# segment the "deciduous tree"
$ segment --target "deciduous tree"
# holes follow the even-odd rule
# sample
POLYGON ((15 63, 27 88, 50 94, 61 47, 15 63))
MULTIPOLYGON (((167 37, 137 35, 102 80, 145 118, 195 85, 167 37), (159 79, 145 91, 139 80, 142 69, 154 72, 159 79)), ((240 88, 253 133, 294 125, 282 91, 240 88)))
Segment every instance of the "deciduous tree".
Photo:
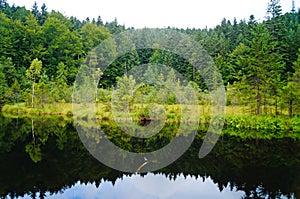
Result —
POLYGON ((38 79, 41 73, 42 67, 42 61, 41 61, 36 58, 36 59, 33 60, 29 68, 29 69, 26 70, 26 75, 31 81, 32 79, 32 92, 31 103, 32 109, 34 106, 34 102, 35 86, 36 80, 38 79))

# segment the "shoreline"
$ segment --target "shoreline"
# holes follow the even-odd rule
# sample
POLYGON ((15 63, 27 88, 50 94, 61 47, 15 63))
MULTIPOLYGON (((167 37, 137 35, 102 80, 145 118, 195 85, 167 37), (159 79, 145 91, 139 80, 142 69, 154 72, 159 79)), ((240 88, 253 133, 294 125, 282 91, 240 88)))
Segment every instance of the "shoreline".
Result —
MULTIPOLYGON (((285 138, 300 139, 300 116, 289 117, 284 115, 238 115, 224 114, 224 125, 222 134, 226 134, 232 136, 237 136, 243 138, 260 138, 264 139, 281 138, 285 138)), ((44 108, 37 108, 25 107, 24 104, 19 104, 15 105, 4 105, 1 112, 4 116, 15 118, 16 117, 47 117, 58 116, 70 119, 74 119, 85 122, 87 121, 110 122, 114 121, 122 123, 134 122, 142 126, 145 126, 152 121, 160 121, 160 118, 151 119, 145 116, 143 112, 134 112, 128 115, 120 113, 117 114, 117 116, 112 114, 107 105, 99 104, 96 112, 95 110, 96 117, 94 117, 90 114, 83 112, 81 116, 73 114, 72 108, 72 104, 57 104, 49 106, 45 106, 44 108)), ((175 109, 179 108, 171 105, 165 113, 165 123, 170 124, 193 124, 198 123, 200 131, 207 131, 211 123, 212 125, 211 117, 209 114, 201 115, 197 119, 199 121, 187 120, 182 120, 178 110, 175 109)), ((213 125, 222 125, 214 121, 213 125)))

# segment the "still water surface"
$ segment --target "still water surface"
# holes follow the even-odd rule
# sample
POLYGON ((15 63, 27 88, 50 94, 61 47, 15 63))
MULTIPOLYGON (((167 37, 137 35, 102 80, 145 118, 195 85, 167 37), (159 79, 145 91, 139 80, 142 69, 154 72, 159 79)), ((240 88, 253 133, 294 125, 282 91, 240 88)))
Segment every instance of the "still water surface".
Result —
POLYGON ((225 188, 220 192, 217 185, 209 178, 205 178, 205 180, 197 179, 193 176, 189 176, 185 177, 182 175, 177 176, 176 180, 171 180, 161 174, 154 175, 153 173, 150 173, 143 177, 138 175, 129 177, 125 176, 121 179, 117 179, 116 183, 106 182, 102 181, 100 186, 98 187, 93 183, 89 183, 85 185, 79 182, 69 189, 68 189, 62 193, 54 194, 55 195, 46 194, 47 197, 52 199, 65 198, 113 198, 126 199, 130 198, 137 199, 144 198, 153 199, 166 198, 164 199, 184 198, 188 198, 192 199, 197 198, 239 198, 244 195, 243 191, 238 191, 234 188, 232 190, 229 186, 225 188))
MULTIPOLYGON (((158 171, 140 174, 133 174, 123 173, 107 167, 99 162, 89 154, 80 141, 71 119, 67 120, 61 117, 33 118, 12 118, 0 116, 0 197, 5 198, 110 198, 122 199, 133 198, 159 199, 184 198, 188 199, 201 198, 300 198, 300 143, 291 139, 271 140, 250 140, 233 137, 221 137, 212 152, 202 160, 197 157, 201 143, 201 139, 197 138, 187 152, 178 160, 167 167, 158 171)), ((118 134, 118 130, 110 124, 106 124, 112 132, 118 134)), ((169 131, 175 127, 169 127, 169 131)), ((144 145, 140 148, 149 147, 144 145)))

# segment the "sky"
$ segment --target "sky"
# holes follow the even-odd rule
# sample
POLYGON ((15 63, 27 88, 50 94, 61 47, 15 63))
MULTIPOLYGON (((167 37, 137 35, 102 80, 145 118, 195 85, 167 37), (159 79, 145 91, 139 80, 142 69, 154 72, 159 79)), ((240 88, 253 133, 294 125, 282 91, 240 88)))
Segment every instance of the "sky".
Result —
MULTIPOLYGON (((265 21, 266 11, 269 0, 153 0, 149 1, 135 0, 87 0, 81 1, 77 0, 7 0, 10 5, 14 4, 18 6, 24 6, 28 9, 31 9, 32 5, 36 1, 39 7, 44 3, 48 6, 48 11, 55 10, 60 12, 69 17, 74 16, 81 20, 88 18, 96 18, 100 15, 104 22, 109 22, 117 18, 119 24, 124 25, 127 27, 142 28, 146 27, 151 28, 177 27, 178 28, 212 28, 219 24, 224 17, 232 22, 235 16, 237 20, 248 20, 250 15, 253 14, 258 21, 265 21)), ((281 0, 281 2, 283 13, 291 11, 292 0, 281 0)), ((300 7, 300 0, 295 0, 296 4, 296 9, 300 7)))

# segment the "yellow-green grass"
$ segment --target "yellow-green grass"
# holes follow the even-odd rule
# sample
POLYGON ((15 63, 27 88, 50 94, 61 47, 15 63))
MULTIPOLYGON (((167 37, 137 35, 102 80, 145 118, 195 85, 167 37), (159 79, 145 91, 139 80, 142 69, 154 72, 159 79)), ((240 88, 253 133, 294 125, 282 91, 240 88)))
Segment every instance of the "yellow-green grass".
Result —
MULTIPOLYGON (((2 109, 2 113, 8 113, 11 115, 58 115, 73 116, 81 118, 92 118, 100 120, 104 120, 117 119, 126 121, 128 115, 121 111, 114 110, 114 114, 112 114, 112 109, 110 104, 104 104, 100 103, 92 104, 83 104, 61 103, 45 104, 41 107, 35 108, 29 107, 24 103, 17 103, 19 104, 8 105, 4 105, 2 109)), ((197 106, 189 105, 163 105, 165 116, 166 114, 166 119, 177 121, 180 121, 182 113, 186 113, 184 117, 187 120, 193 120, 197 119, 197 115, 195 113, 199 114, 200 118, 211 115, 213 107, 211 106, 199 105, 196 111, 197 106), (185 117, 187 115, 189 117, 185 117)), ((255 115, 255 109, 245 106, 225 106, 225 115, 255 115)), ((155 109, 155 106, 148 104, 134 104, 129 107, 129 116, 135 119, 137 119, 150 109, 155 109)), ((267 114, 275 114, 275 107, 266 107, 267 114)), ((262 107, 262 113, 265 113, 265 109, 262 107)), ((287 114, 286 110, 281 113, 287 114)), ((221 109, 219 109, 219 113, 222 113, 221 109)), ((157 119, 161 119, 158 114, 157 119)), ((277 110, 280 112, 282 110, 277 110)))
MULTIPOLYGON (((226 115, 256 115, 256 107, 244 106, 236 105, 234 106, 226 106, 225 109, 226 115)), ((276 107, 274 106, 262 106, 261 109, 261 114, 264 115, 275 115, 276 111, 276 107)), ((288 111, 287 108, 283 109, 282 110, 279 106, 277 109, 277 112, 281 115, 288 115, 288 111)))
POLYGON ((7 113, 19 115, 61 115, 72 116, 72 104, 70 103, 64 103, 48 104, 44 104, 43 107, 34 108, 26 106, 25 103, 17 103, 19 104, 9 105, 4 105, 2 109, 2 110, 3 113, 7 113))

